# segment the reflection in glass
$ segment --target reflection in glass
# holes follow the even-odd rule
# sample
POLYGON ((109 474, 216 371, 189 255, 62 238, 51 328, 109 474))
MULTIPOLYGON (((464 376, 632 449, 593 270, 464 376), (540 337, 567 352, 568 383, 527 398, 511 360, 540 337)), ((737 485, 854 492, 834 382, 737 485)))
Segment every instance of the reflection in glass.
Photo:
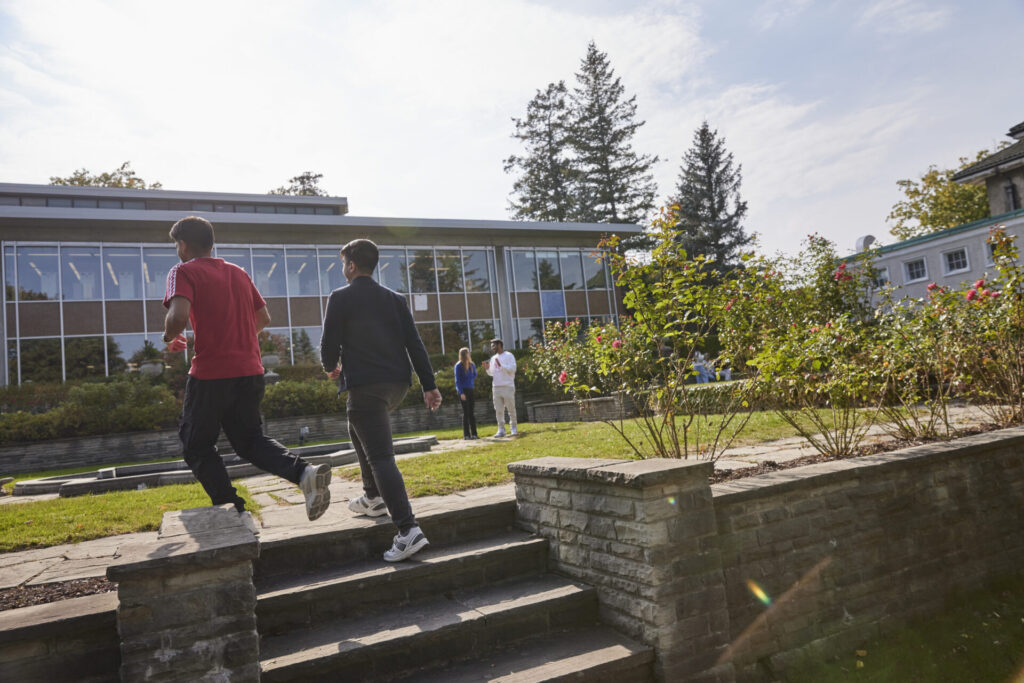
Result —
POLYGON ((416 326, 421 338, 428 353, 442 353, 440 329, 438 323, 419 323, 416 326))
POLYGON ((20 341, 21 367, 21 382, 62 382, 62 373, 60 340, 55 338, 45 339, 24 339, 20 341))
POLYGON ((98 300, 102 298, 101 283, 101 269, 100 250, 98 246, 65 246, 61 248, 62 278, 62 292, 64 300, 98 300))
POLYGON ((409 254, 410 258, 409 271, 412 293, 432 293, 437 291, 435 276, 433 252, 431 249, 410 250, 409 254))
POLYGON ((450 355, 458 352, 459 348, 470 346, 468 327, 466 323, 460 322, 447 322, 442 324, 443 345, 445 353, 450 355))
POLYGON ((439 291, 445 293, 463 292, 463 278, 461 258, 458 250, 444 249, 438 249, 436 253, 437 267, 436 266, 439 291))
POLYGON ((215 256, 236 265, 242 268, 252 277, 252 267, 250 249, 246 247, 217 247, 215 256))
POLYGON ((491 288, 488 264, 489 251, 483 250, 468 250, 463 250, 463 268, 465 276, 465 284, 467 292, 490 292, 491 288))
POLYGON ((512 251, 512 260, 514 284, 515 291, 536 291, 538 288, 538 283, 536 267, 535 256, 533 251, 512 251))
POLYGON ((23 301, 57 299, 59 294, 58 285, 57 247, 41 246, 17 247, 17 264, 19 284, 19 299, 23 301))
POLYGON ((519 319, 519 339, 518 348, 527 348, 529 343, 541 343, 543 340, 543 320, 539 319, 519 319))
MULTIPOLYGON (((65 371, 67 380, 101 376, 106 375, 104 352, 104 338, 99 336, 93 337, 70 337, 65 339, 65 371)), ((111 338, 108 342, 108 356, 111 366, 115 368, 118 373, 125 369, 125 360, 119 348, 111 338)))
POLYGON ((260 350, 262 355, 271 354, 277 354, 281 364, 291 364, 291 340, 288 328, 266 328, 260 334, 260 350))
POLYGON ((376 273, 377 280, 383 286, 400 293, 408 293, 406 259, 404 249, 382 249, 376 273))
POLYGON ((316 296, 320 294, 319 289, 315 249, 288 249, 287 254, 288 276, 288 290, 290 296, 316 296))
POLYGON ((559 269, 559 260, 558 253, 554 251, 537 251, 537 260, 540 284, 540 289, 548 291, 555 290, 561 290, 561 281, 559 269))
POLYGON ((584 275, 587 285, 587 289, 605 289, 608 287, 605 268, 601 260, 594 254, 588 254, 584 253, 582 259, 583 261, 584 275))
MULTIPOLYGON (((15 293, 15 259, 13 246, 4 248, 4 269, 6 301, 14 301, 16 296, 15 293)), ((14 381, 13 379, 8 381, 14 381)))
POLYGON ((143 276, 145 296, 148 299, 155 299, 162 300, 165 293, 167 276, 171 268, 179 262, 175 249, 170 247, 143 247, 143 276))
POLYGON ((19 383, 17 361, 18 356, 17 345, 17 341, 12 340, 7 343, 7 353, 8 357, 7 364, 8 371, 7 378, 7 382, 10 386, 19 383))
POLYGON ((319 365, 319 344, 322 333, 321 327, 292 328, 292 350, 295 365, 319 365))
POLYGON ((551 318, 564 319, 566 312, 563 294, 561 291, 541 291, 541 309, 542 315, 546 318, 551 318))
POLYGON ((104 290, 104 299, 109 300, 142 299, 142 279, 140 253, 138 248, 103 248, 103 254, 105 277, 104 290))
POLYGON ((560 260, 563 288, 567 290, 580 290, 584 289, 584 280, 581 262, 581 254, 577 251, 560 253, 560 260))
POLYGON ((334 290, 346 286, 348 283, 344 276, 342 264, 337 249, 327 248, 318 249, 319 268, 321 283, 321 291, 325 296, 334 290))
POLYGON ((276 297, 287 296, 283 249, 252 249, 254 281, 255 285, 263 297, 276 297))
POLYGON ((152 350, 147 353, 143 350, 146 336, 142 334, 121 334, 109 336, 108 370, 111 375, 131 369, 136 369, 144 360, 157 360, 153 355, 153 351, 162 352, 166 345, 157 336, 158 342, 153 344, 152 350))
POLYGON ((492 321, 472 321, 469 323, 471 343, 470 348, 475 351, 485 350, 489 350, 489 346, 490 340, 496 337, 494 325, 492 321))

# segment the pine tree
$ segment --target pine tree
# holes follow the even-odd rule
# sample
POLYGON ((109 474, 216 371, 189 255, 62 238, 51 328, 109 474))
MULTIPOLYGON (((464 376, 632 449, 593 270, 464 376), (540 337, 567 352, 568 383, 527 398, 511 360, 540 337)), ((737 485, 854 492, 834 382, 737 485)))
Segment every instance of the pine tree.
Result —
POLYGON ((606 53, 601 52, 591 41, 576 77, 578 85, 571 96, 572 128, 571 140, 578 170, 575 219, 585 222, 622 223, 643 223, 654 208, 656 188, 650 169, 658 160, 657 156, 639 155, 632 148, 633 136, 645 122, 636 120, 636 96, 624 99, 625 89, 611 67, 606 53))
POLYGON ((521 172, 513 186, 513 198, 509 199, 513 219, 563 222, 571 219, 573 204, 571 191, 573 172, 569 152, 569 112, 566 101, 567 91, 564 81, 548 84, 544 91, 538 90, 534 98, 528 103, 526 117, 522 119, 514 118, 515 130, 513 137, 525 144, 525 152, 521 155, 513 155, 504 160, 505 173, 521 172))
POLYGON ((739 250, 753 239, 744 232, 741 222, 747 211, 747 204, 740 199, 741 165, 733 166, 733 155, 725 149, 725 141, 705 122, 695 131, 693 146, 684 155, 676 198, 671 201, 678 206, 678 229, 682 231, 680 244, 690 256, 705 255, 712 259, 720 270, 729 270, 738 264, 739 250))

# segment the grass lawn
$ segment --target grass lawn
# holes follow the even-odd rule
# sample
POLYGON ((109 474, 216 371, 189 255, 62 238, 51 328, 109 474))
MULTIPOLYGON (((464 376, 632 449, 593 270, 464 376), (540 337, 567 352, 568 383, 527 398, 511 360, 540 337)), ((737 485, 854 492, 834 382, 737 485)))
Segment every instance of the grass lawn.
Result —
POLYGON ((900 683, 934 681, 1024 681, 1024 583, 1017 577, 995 582, 984 589, 952 597, 943 612, 933 617, 915 621, 903 629, 824 662, 806 660, 786 670, 783 679, 792 683, 817 683, 823 681, 859 681, 881 683, 900 683))
MULTIPOLYGON (((170 485, 141 490, 108 492, 101 494, 22 503, 11 503, 0 506, 0 552, 72 543, 114 535, 158 529, 164 512, 210 505, 209 498, 198 483, 180 485, 170 485)), ((246 488, 236 483, 237 492, 246 500, 247 510, 258 510, 246 488)))

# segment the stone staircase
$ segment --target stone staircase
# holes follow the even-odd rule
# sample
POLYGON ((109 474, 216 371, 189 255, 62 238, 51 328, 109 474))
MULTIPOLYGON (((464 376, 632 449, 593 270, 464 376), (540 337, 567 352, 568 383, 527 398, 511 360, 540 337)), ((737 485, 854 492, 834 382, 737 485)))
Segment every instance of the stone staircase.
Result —
POLYGON ((593 588, 547 572, 548 542, 514 528, 515 501, 501 501, 423 516, 420 522, 432 545, 405 563, 390 566, 379 559, 395 531, 389 522, 285 538, 263 539, 255 570, 262 681, 509 681, 652 681, 653 651, 599 623, 597 599, 593 588))

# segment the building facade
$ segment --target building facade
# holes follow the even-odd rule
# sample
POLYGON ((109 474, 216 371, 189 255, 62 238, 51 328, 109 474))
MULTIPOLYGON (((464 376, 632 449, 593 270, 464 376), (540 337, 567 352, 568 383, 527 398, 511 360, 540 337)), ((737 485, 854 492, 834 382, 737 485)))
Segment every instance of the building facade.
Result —
MULTIPOLYGON (((117 374, 133 367, 146 340, 160 348, 165 310, 162 305, 166 274, 178 259, 167 231, 176 220, 189 214, 204 216, 214 224, 217 242, 214 255, 245 268, 266 300, 273 321, 268 329, 287 363, 315 363, 326 299, 332 290, 345 285, 338 254, 341 245, 360 236, 374 240, 382 249, 375 279, 406 297, 429 352, 452 352, 463 346, 480 350, 491 337, 501 336, 511 348, 542 338, 545 322, 577 318, 589 322, 616 320, 621 306, 605 264, 598 258, 597 245, 609 225, 362 217, 347 216, 348 200, 338 197, 305 197, 13 184, 0 184, 0 238, 3 252, 4 310, 2 330, 8 361, 0 371, 3 384, 62 380, 117 374)), ((639 226, 615 225, 619 235, 640 232, 639 226)))

